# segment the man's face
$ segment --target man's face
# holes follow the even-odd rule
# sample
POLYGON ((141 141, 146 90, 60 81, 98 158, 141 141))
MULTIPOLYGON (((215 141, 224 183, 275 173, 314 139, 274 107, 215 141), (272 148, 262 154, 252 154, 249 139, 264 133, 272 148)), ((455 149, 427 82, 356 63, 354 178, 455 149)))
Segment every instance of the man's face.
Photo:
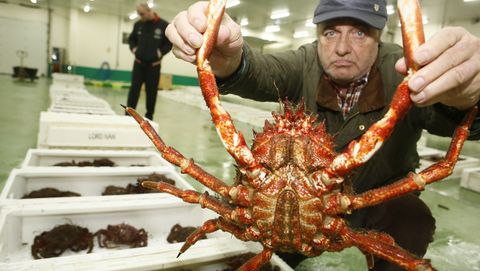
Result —
POLYGON ((369 70, 375 61, 378 53, 378 48, 380 37, 380 31, 369 27, 361 22, 351 19, 336 19, 321 24, 317 26, 318 40, 318 50, 320 61, 324 70, 331 79, 340 84, 348 84, 365 75, 369 70))
POLYGON ((142 6, 138 6, 140 7, 137 7, 137 13, 139 16, 141 21, 148 21, 153 19, 153 12, 142 7, 142 6))

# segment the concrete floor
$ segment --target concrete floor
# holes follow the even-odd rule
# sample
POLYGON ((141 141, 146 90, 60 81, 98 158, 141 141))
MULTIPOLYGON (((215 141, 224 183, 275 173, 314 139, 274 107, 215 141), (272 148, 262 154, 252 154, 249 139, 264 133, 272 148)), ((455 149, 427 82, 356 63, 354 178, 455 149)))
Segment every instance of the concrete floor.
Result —
MULTIPOLYGON (((439 270, 459 271, 472 270, 480 270, 480 194, 459 188, 457 179, 449 179, 430 186, 421 196, 432 210, 437 222, 435 238, 428 251, 426 257, 432 259, 433 265, 439 270)), ((27 149, 35 147, 37 139, 39 112, 47 109, 49 103, 48 92, 49 80, 42 79, 34 83, 19 83, 6 76, 0 76, 0 121, 2 132, 0 136, 0 188, 2 187, 11 169, 19 165, 25 156, 27 149)), ((233 161, 224 149, 211 122, 208 112, 196 108, 159 97, 154 120, 159 123, 159 132, 166 143, 176 148, 186 156, 191 157, 207 171, 228 182, 234 178, 233 161)), ((364 257, 357 249, 353 248, 339 253, 327 253, 319 257, 304 261, 296 270, 349 271, 367 270, 364 257)), ((127 90, 119 90, 91 88, 91 93, 107 100, 118 114, 124 114, 119 104, 125 103, 127 90)), ((480 143, 469 143, 465 148, 464 154, 480 157, 480 143)), ((439 148, 448 147, 448 139, 429 137, 429 146, 439 148)), ((252 127, 236 121, 236 128, 243 132, 250 144, 252 135, 252 127)), ((144 113, 144 96, 142 95, 138 108, 139 113, 144 113)))

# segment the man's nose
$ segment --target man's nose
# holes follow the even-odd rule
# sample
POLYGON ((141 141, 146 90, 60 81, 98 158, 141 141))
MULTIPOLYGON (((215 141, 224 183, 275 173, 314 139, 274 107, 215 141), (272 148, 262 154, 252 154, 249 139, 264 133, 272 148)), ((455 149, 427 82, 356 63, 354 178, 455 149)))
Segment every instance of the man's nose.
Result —
POLYGON ((336 45, 335 50, 337 55, 342 56, 349 54, 351 51, 351 41, 348 36, 349 35, 341 35, 340 39, 338 39, 336 45))

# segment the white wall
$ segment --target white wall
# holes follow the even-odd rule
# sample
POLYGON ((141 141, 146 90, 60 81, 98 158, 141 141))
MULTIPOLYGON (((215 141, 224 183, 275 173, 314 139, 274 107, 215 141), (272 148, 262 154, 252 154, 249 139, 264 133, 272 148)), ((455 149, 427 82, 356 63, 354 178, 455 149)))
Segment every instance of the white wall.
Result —
POLYGON ((118 39, 117 35, 118 29, 118 17, 106 14, 90 13, 85 13, 75 9, 70 10, 69 49, 67 52, 69 59, 71 65, 99 68, 103 62, 107 61, 112 69, 116 69, 117 49, 117 45, 118 39))
POLYGON ((29 21, 43 23, 48 23, 48 15, 46 9, 41 9, 29 8, 17 5, 8 4, 0 3, 0 17, 29 21))
POLYGON ((21 58, 16 54, 20 51, 25 51, 27 54, 23 61, 24 66, 38 69, 38 75, 45 74, 47 70, 47 32, 48 14, 46 10, 26 8, 27 7, 16 6, 0 3, 0 73, 13 73, 12 67, 21 65, 21 58))
MULTIPOLYGON (((133 27, 133 21, 126 21, 123 17, 93 12, 87 14, 77 9, 53 8, 51 12, 50 37, 50 47, 66 48, 68 64, 98 68, 104 60, 109 62, 111 68, 118 70, 131 70, 133 62, 133 57, 127 45, 121 43, 123 33, 130 33, 133 27)), ((18 5, 0 3, 0 18, 7 18, 11 20, 20 20, 38 24, 48 24, 48 11, 44 9, 35 9, 22 7, 18 5)), ((163 59, 162 72, 167 73, 195 77, 197 72, 194 65, 178 60, 170 53, 163 59)), ((280 42, 281 46, 273 45, 264 47, 264 52, 283 51, 287 49, 295 49, 302 44, 313 41, 314 37, 286 42, 280 42)), ((480 25, 465 21, 450 24, 463 26, 475 35, 480 37, 480 25)), ((427 38, 440 29, 439 25, 429 24, 425 26, 427 38)), ((398 29, 394 36, 394 42, 401 43, 401 35, 398 29)), ((0 44, 9 38, 0 36, 0 44)))
POLYGON ((67 49, 69 44, 69 32, 70 16, 70 12, 68 9, 60 8, 55 8, 51 10, 50 40, 50 47, 57 47, 67 49))
MULTIPOLYGON (((122 44, 122 37, 123 33, 129 33, 133 30, 134 21, 127 21, 122 17, 92 12, 87 14, 78 10, 70 10, 69 40, 68 54, 71 65, 99 68, 102 62, 107 61, 112 69, 119 70, 131 70, 133 64, 134 58, 127 44, 122 44)), ((162 73, 196 77, 196 70, 194 66, 190 64, 175 58, 171 52, 163 58, 162 67, 162 73)))
MULTIPOLYGON (((66 49, 66 64, 95 68, 99 68, 103 61, 107 61, 112 69, 119 70, 131 70, 134 58, 129 49, 128 44, 122 44, 122 36, 124 32, 128 33, 132 31, 134 22, 126 20, 123 17, 93 12, 85 13, 79 9, 51 8, 50 39, 49 55, 52 47, 58 47, 66 49)), ((48 11, 44 9, 38 9, 28 8, 13 4, 0 3, 0 17, 10 20, 21 20, 31 24, 48 24, 48 11)), ((171 52, 164 59, 162 65, 162 72, 172 74, 196 77, 196 69, 192 64, 186 63, 175 58, 171 52)), ((46 72, 47 51, 42 59, 43 65, 42 72, 46 72)), ((39 42, 46 48, 46 41, 30 42, 32 46, 40 47, 39 42)), ((0 37, 0 45, 6 41, 9 37, 0 37)), ((21 30, 9 27, 12 32, 21 30)), ((10 71, 14 63, 8 65, 10 71)), ((15 47, 22 47, 19 42, 15 47)), ((11 35, 7 32, 5 36, 11 35)))

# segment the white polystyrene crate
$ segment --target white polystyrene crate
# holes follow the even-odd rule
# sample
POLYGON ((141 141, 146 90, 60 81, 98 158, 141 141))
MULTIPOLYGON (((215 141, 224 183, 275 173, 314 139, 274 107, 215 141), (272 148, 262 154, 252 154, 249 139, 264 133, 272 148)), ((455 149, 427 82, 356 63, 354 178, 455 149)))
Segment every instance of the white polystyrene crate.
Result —
POLYGON ((52 84, 49 89, 50 97, 53 97, 59 95, 67 95, 86 96, 91 96, 91 94, 87 91, 83 85, 73 85, 56 84, 52 84))
POLYGON ((445 152, 441 150, 433 148, 423 146, 419 146, 418 148, 417 146, 417 151, 419 155, 420 159, 422 159, 422 157, 434 155, 444 154, 445 152))
POLYGON ((476 167, 472 168, 469 168, 465 169, 462 173, 460 185, 464 188, 480 193, 480 167, 476 167))
POLYGON ((73 90, 78 89, 85 89, 85 85, 82 83, 73 82, 59 81, 54 81, 50 88, 52 89, 52 87, 55 89, 73 90))
MULTIPOLYGON (((26 264, 32 267, 55 265, 65 263, 80 264, 84 261, 92 261, 111 258, 121 260, 127 254, 133 256, 161 256, 165 250, 172 251, 171 258, 175 259, 181 245, 177 244, 171 245, 165 239, 174 224, 178 223, 184 226, 199 226, 206 220, 216 216, 213 212, 201 209, 199 205, 180 203, 166 198, 162 201, 145 201, 141 203, 137 201, 119 201, 115 204, 108 205, 104 204, 87 205, 83 204, 64 204, 56 206, 39 204, 34 206, 14 206, 3 210, 0 219, 0 263, 20 266, 26 264), (143 228, 149 233, 148 247, 131 249, 109 249, 100 248, 95 239, 95 246, 91 254, 85 254, 85 251, 77 253, 67 251, 58 258, 35 260, 31 257, 30 247, 35 236, 54 227, 66 223, 72 223, 89 229, 92 233, 109 225, 124 223, 130 224, 138 229, 143 228)), ((126 258, 141 267, 142 263, 130 257, 126 258)), ((199 241, 200 246, 204 241, 199 241)))
MULTIPOLYGON (((122 201, 114 205, 101 204, 93 206, 78 204, 71 204, 52 206, 43 205, 29 206, 14 206, 3 210, 0 214, 0 270, 138 270, 178 270, 182 268, 205 271, 215 270, 227 258, 249 252, 259 253, 261 247, 256 243, 238 241, 229 234, 220 231, 207 235, 208 239, 200 240, 179 257, 177 255, 183 243, 170 244, 165 240, 173 225, 178 223, 183 226, 200 226, 208 219, 218 217, 218 215, 197 205, 173 202, 166 200, 162 202, 145 201, 141 203, 137 201, 122 201), (137 228, 144 228, 148 233, 148 246, 141 248, 128 248, 110 249, 100 248, 95 240, 94 247, 92 253, 66 251, 60 257, 36 260, 32 258, 30 248, 34 238, 43 232, 65 223, 69 223, 88 228, 92 233, 111 224, 127 223, 137 228)), ((274 254, 271 263, 286 271, 294 271, 290 267, 274 254)))
POLYGON ((110 107, 108 103, 101 99, 97 97, 93 96, 60 96, 53 99, 53 103, 58 104, 64 105, 81 106, 91 106, 95 107, 102 106, 110 107))
MULTIPOLYGON (((189 265, 183 266, 177 269, 168 269, 171 271, 175 270, 176 271, 181 271, 186 269, 189 270, 202 271, 206 271, 223 270, 229 267, 224 260, 219 260, 217 261, 208 263, 202 262, 197 263, 189 265)), ((275 254, 273 254, 271 258, 270 263, 273 267, 277 266, 283 271, 295 271, 288 264, 283 261, 280 257, 275 254)), ((260 253, 261 251, 257 249, 250 249, 250 246, 246 245, 250 250, 246 252, 260 253)), ((243 254, 242 252, 237 255, 243 254)))
POLYGON ((88 91, 83 89, 75 90, 70 90, 54 89, 50 89, 49 94, 50 92, 50 98, 51 102, 53 102, 57 99, 61 97, 92 97, 92 96, 88 91))
POLYGON ((49 108, 48 112, 68 113, 79 114, 86 114, 109 115, 115 115, 115 114, 108 104, 104 103, 97 102, 93 102, 90 104, 80 104, 52 103, 49 108))
POLYGON ((116 167, 109 168, 113 171, 116 171, 118 167, 129 167, 142 165, 145 167, 164 167, 173 168, 174 166, 167 161, 156 151, 129 151, 83 150, 66 150, 44 149, 29 149, 25 159, 22 164, 22 168, 35 167, 51 167, 58 163, 76 161, 74 162, 87 161, 91 161, 104 158, 109 159, 115 163, 116 167))
POLYGON ((129 184, 135 184, 138 178, 144 178, 153 173, 162 174, 175 181, 175 186, 181 189, 195 190, 182 176, 169 167, 151 167, 145 168, 141 167, 121 168, 114 170, 110 168, 98 168, 90 167, 80 168, 56 167, 54 168, 30 168, 16 169, 12 170, 0 195, 0 206, 4 206, 24 204, 31 205, 48 202, 66 203, 79 202, 91 203, 93 205, 100 202, 109 202, 133 198, 157 199, 172 198, 175 200, 182 201, 166 193, 154 193, 102 196, 102 193, 108 185, 125 187, 129 184), (55 188, 61 191, 69 191, 81 194, 81 197, 66 197, 22 199, 23 196, 33 191, 48 187, 49 188, 55 188))
MULTIPOLYGON (((457 178, 461 177, 463 170, 474 167, 478 166, 480 164, 480 160, 476 158, 463 155, 460 155, 452 173, 448 178, 457 178)), ((420 171, 434 164, 440 160, 444 158, 446 153, 443 151, 436 153, 431 153, 423 155, 420 155, 420 167, 418 171, 420 171)))
POLYGON ((420 147, 426 147, 428 142, 428 132, 427 132, 424 130, 423 130, 420 138, 417 142, 417 146, 420 147))
MULTIPOLYGON (((42 112, 40 116, 40 123, 37 147, 42 148, 77 148, 100 149, 153 149, 154 145, 148 138, 134 119, 130 116, 104 115, 70 114, 66 113, 42 112)), ((154 122, 150 122, 154 129, 158 129, 158 124, 154 122)))
POLYGON ((75 108, 70 107, 68 108, 55 106, 51 106, 48 110, 48 112, 62 113, 77 114, 99 115, 115 115, 115 112, 111 110, 104 109, 86 108, 75 108))
POLYGON ((89 110, 102 112, 111 111, 111 108, 108 106, 100 103, 82 104, 70 104, 58 103, 55 103, 51 104, 50 108, 54 109, 73 110, 89 110))
POLYGON ((60 73, 53 73, 52 76, 54 82, 70 82, 75 83, 84 84, 84 77, 83 75, 79 75, 60 73))

